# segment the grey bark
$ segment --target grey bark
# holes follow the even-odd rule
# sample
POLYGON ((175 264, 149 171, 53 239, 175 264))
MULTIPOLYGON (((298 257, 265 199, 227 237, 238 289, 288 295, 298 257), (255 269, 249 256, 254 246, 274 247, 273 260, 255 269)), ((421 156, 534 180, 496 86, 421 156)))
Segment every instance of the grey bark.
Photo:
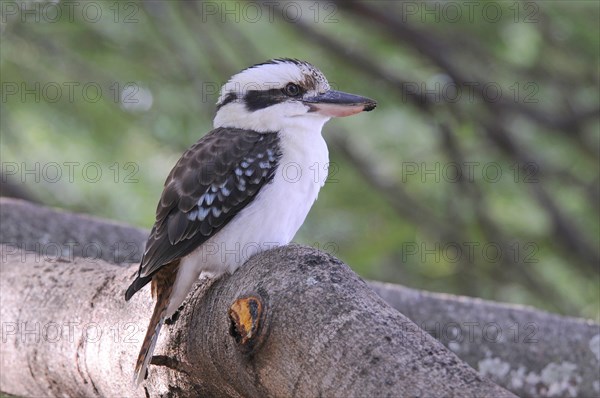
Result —
MULTIPOLYGON (((200 285, 187 301, 175 325, 164 327, 146 385, 135 391, 130 382, 134 360, 152 307, 147 290, 126 304, 121 297, 137 266, 125 268, 113 265, 138 261, 147 231, 97 219, 43 208, 20 201, 0 200, 2 256, 1 300, 2 336, 0 390, 20 395, 143 395, 145 387, 151 396, 207 394, 225 396, 285 395, 468 396, 507 396, 507 392, 478 375, 418 327, 378 298, 349 268, 327 254, 296 246, 278 249, 256 257, 230 277, 223 278, 210 285, 200 285), (227 331, 231 323, 226 314, 231 303, 248 292, 262 296, 268 306, 264 343, 250 356, 243 354, 227 331)), ((442 341, 474 367, 522 395, 540 396, 563 395, 591 396, 597 385, 593 374, 598 368, 599 325, 521 308, 444 295, 424 293, 397 286, 370 283, 373 288, 391 304, 442 341), (481 334, 492 321, 503 329, 513 321, 522 324, 530 316, 539 330, 539 341, 516 344, 509 338, 494 341, 491 327, 486 335, 481 334), (462 340, 452 333, 455 323, 461 328, 462 340), (479 328, 464 320, 479 322, 479 328), (529 385, 538 378, 534 391, 529 385), (422 324, 428 320, 440 326, 422 324)))
POLYGON ((503 304, 484 300, 416 290, 397 285, 369 281, 370 287, 392 306, 442 343, 475 369, 495 382, 522 397, 600 397, 600 325, 589 320, 560 316, 520 305, 503 304))
POLYGON ((6 198, 0 198, 0 243, 8 244, 20 249, 37 253, 44 257, 53 257, 57 256, 68 259, 76 257, 84 257, 104 260, 114 264, 139 262, 141 257, 148 231, 123 224, 86 215, 73 213, 36 205, 22 200, 6 198))

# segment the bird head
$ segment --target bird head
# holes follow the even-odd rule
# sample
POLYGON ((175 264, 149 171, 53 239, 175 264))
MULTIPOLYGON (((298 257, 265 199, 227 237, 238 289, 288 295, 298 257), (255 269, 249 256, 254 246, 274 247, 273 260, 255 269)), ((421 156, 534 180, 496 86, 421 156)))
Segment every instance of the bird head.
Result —
POLYGON ((245 69, 233 76, 222 88, 217 104, 217 111, 214 121, 214 127, 232 127, 263 132, 281 131, 290 128, 321 128, 324 123, 332 117, 342 117, 374 109, 377 101, 364 97, 333 90, 322 72, 309 63, 293 59, 274 59, 245 69))

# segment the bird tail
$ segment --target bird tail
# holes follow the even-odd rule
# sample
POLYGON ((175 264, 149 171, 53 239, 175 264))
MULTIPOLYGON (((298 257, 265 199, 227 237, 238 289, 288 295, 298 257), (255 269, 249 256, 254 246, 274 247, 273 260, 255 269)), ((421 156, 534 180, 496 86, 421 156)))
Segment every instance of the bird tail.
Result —
POLYGON ((156 304, 148 326, 136 364, 134 375, 134 382, 137 386, 144 380, 147 368, 150 362, 160 331, 165 319, 177 273, 178 261, 164 266, 164 268, 155 274, 152 280, 152 295, 156 300, 156 304))
POLYGON ((164 312, 166 312, 166 307, 159 312, 155 311, 160 308, 157 306, 151 320, 140 351, 135 367, 134 380, 135 384, 138 385, 144 380, 147 368, 153 353, 164 319, 164 312))

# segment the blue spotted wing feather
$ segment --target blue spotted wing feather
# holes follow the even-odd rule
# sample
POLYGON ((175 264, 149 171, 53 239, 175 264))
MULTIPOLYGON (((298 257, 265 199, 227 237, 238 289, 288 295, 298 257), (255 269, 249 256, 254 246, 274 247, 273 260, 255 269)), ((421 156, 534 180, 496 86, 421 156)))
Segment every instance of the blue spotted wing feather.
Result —
POLYGON ((187 255, 215 234, 234 218, 236 214, 253 200, 262 187, 273 179, 280 155, 278 133, 260 133, 252 131, 229 128, 217 128, 202 138, 185 152, 168 176, 156 213, 156 220, 149 237, 136 281, 131 285, 126 294, 126 300, 144 286, 161 267, 187 255))

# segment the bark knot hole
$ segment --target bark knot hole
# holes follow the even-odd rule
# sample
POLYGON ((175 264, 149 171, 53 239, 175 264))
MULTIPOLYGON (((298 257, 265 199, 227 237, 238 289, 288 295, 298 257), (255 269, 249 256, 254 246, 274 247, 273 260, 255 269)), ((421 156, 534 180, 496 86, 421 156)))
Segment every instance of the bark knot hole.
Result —
POLYGON ((267 308, 266 307, 266 302, 259 294, 251 294, 237 299, 230 307, 228 311, 228 315, 230 320, 230 328, 229 333, 235 339, 237 347, 245 354, 251 354, 260 346, 264 339, 267 308))

